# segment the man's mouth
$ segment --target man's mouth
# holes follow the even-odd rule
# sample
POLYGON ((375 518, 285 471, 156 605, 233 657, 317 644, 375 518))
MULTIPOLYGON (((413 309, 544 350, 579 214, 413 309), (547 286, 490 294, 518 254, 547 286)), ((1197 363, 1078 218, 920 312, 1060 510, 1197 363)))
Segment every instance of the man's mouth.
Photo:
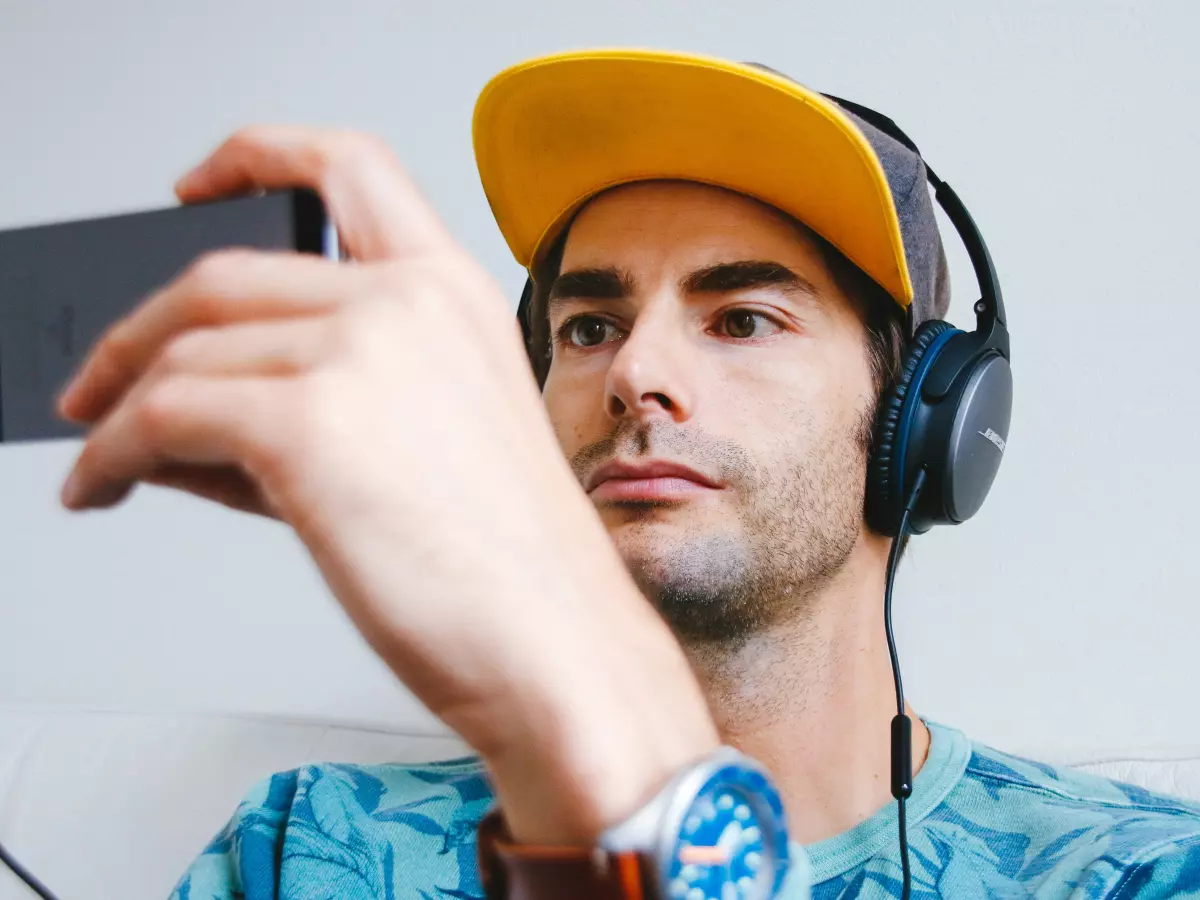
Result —
POLYGON ((723 489, 723 485, 715 479, 682 464, 660 460, 644 460, 624 462, 613 460, 599 467, 587 480, 585 488, 593 500, 642 502, 686 499, 704 493, 723 489))

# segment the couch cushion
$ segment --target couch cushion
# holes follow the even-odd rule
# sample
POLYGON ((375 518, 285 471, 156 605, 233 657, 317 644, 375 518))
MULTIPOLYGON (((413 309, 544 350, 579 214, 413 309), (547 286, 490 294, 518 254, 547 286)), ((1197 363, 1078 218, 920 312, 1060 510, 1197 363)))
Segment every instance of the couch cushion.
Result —
POLYGON ((1191 758, 1149 759, 1114 759, 1078 764, 1077 768, 1111 779, 1136 785, 1152 791, 1183 797, 1200 802, 1200 755, 1191 758))

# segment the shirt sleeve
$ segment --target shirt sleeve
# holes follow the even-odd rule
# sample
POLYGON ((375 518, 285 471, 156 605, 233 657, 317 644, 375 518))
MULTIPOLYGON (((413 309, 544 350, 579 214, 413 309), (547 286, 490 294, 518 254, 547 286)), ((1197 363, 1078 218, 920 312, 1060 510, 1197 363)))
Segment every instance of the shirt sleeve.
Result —
POLYGON ((346 764, 311 765, 266 778, 251 790, 228 823, 196 859, 176 887, 171 900, 371 900, 396 897, 479 897, 475 837, 478 821, 492 804, 493 796, 483 768, 474 757, 427 764, 363 767, 346 764))
POLYGON ((1109 900, 1158 900, 1162 898, 1184 898, 1188 900, 1200 900, 1200 834, 1168 845, 1160 849, 1151 856, 1125 869, 1119 881, 1107 896, 1109 900))
POLYGON ((279 859, 289 811, 296 792, 297 773, 292 771, 274 775, 258 783, 242 801, 231 819, 193 862, 172 893, 171 900, 270 900, 278 896, 279 859))

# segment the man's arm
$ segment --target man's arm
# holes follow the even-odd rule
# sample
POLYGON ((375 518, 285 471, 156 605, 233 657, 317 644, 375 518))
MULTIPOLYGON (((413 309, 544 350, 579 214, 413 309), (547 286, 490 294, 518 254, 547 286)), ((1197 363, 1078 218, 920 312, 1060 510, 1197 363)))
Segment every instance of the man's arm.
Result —
POLYGON ((355 264, 349 266, 292 254, 228 252, 205 258, 108 331, 59 400, 63 416, 92 426, 62 496, 69 509, 98 509, 118 504, 139 481, 163 484, 282 519, 294 528, 352 621, 401 682, 484 757, 512 833, 520 842, 588 846, 605 827, 628 816, 680 768, 716 748, 719 735, 685 655, 667 626, 638 591, 591 504, 564 459, 533 379, 508 302, 494 281, 452 239, 386 147, 365 136, 266 126, 237 134, 178 185, 181 200, 194 203, 258 188, 306 187, 320 192, 355 264))

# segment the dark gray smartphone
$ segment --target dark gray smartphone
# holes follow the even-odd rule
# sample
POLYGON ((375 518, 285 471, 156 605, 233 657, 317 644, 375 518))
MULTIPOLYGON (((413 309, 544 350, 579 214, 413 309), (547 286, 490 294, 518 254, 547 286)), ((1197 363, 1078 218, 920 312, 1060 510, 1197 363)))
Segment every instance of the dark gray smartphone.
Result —
POLYGON ((59 419, 54 412, 55 398, 95 340, 110 325, 206 251, 234 246, 267 249, 288 249, 338 258, 338 242, 319 197, 310 191, 296 190, 96 219, 0 231, 0 441, 11 442, 80 436, 84 429, 59 419))

